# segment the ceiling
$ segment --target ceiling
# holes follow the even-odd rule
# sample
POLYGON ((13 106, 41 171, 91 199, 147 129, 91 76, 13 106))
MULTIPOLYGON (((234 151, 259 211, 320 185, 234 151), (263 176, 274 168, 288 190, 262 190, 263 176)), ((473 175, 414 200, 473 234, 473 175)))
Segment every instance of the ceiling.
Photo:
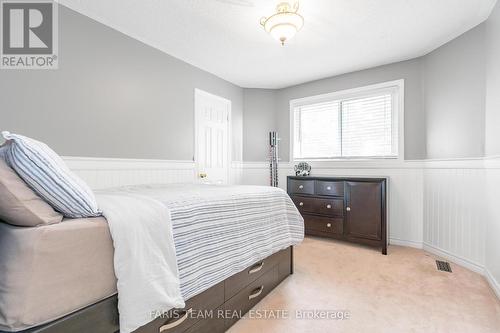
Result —
POLYGON ((299 13, 304 16, 305 24, 302 30, 284 47, 265 33, 259 23, 260 18, 273 13, 277 0, 63 0, 58 0, 62 4, 186 62, 214 74, 239 86, 253 88, 281 88, 313 80, 422 56, 486 20, 497 0, 301 0, 299 13))

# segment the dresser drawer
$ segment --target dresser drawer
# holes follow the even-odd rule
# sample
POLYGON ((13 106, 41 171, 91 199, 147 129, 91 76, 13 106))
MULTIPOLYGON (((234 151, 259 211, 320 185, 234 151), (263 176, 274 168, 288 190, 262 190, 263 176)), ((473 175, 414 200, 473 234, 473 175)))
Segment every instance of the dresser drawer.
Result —
POLYGON ((315 186, 315 193, 319 195, 332 196, 344 196, 344 182, 342 181, 316 181, 315 186))
POLYGON ((290 251, 289 249, 285 249, 274 254, 263 260, 252 265, 246 269, 232 276, 226 280, 225 285, 225 299, 228 300, 248 285, 257 279, 265 273, 270 270, 275 266, 279 264, 280 260, 286 255, 286 251, 290 251))
POLYGON ((178 309, 172 310, 162 316, 140 328, 140 333, 158 333, 160 330, 165 333, 176 333, 185 331, 200 320, 200 315, 208 311, 213 311, 224 303, 224 281, 215 286, 188 300, 184 309, 178 309))
POLYGON ((344 203, 343 199, 328 199, 315 197, 297 196, 293 196, 292 199, 300 212, 303 213, 312 213, 330 216, 343 216, 344 208, 344 203))
POLYGON ((303 215, 304 219, 305 229, 306 233, 310 231, 314 232, 315 231, 335 234, 339 235, 343 235, 343 223, 345 221, 341 218, 334 218, 322 217, 310 215, 303 215))
POLYGON ((290 193, 305 194, 314 194, 314 187, 315 181, 313 180, 300 180, 290 179, 288 183, 288 192, 290 193))
POLYGON ((225 321, 226 330, 237 321, 240 315, 242 316, 247 312, 268 294, 278 283, 278 279, 279 271, 278 266, 273 266, 275 267, 264 274, 258 279, 253 282, 225 303, 225 312, 226 316, 225 321))

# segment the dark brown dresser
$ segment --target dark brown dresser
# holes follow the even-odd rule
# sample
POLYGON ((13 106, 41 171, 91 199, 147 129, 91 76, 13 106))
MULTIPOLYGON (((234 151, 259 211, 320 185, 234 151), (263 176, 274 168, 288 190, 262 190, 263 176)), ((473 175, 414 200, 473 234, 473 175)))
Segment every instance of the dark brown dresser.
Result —
POLYGON ((354 178, 320 177, 302 177, 288 176, 287 181, 287 189, 288 193, 304 218, 306 235, 327 237, 380 247, 383 254, 387 254, 387 227, 386 204, 386 190, 387 182, 385 178, 354 178))

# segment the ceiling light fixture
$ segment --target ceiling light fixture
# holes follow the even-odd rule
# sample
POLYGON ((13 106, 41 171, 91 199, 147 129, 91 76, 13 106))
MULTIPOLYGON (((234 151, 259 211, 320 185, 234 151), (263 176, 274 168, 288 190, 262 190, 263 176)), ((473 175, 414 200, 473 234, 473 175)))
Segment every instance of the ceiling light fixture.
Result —
POLYGON ((304 23, 303 17, 297 13, 299 8, 299 2, 297 1, 284 1, 279 3, 276 8, 277 12, 268 18, 264 17, 261 19, 260 23, 269 34, 283 45, 288 41, 295 36, 295 35, 302 27, 304 23))

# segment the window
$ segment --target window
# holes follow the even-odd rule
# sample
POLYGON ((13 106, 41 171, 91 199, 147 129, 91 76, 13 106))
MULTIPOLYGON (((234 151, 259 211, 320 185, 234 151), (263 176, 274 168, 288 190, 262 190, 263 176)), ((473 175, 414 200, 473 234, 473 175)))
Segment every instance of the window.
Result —
POLYGON ((306 98, 292 101, 291 106, 293 126, 293 159, 340 159, 395 158, 399 157, 398 115, 401 102, 398 97, 402 94, 402 81, 398 81, 342 92, 306 98))

